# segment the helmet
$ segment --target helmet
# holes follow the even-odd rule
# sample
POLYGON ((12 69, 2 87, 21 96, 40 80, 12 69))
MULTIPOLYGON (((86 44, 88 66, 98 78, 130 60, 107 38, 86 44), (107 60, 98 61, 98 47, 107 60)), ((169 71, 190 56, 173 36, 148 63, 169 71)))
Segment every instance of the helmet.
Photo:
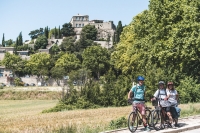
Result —
POLYGON ((173 82, 168 82, 167 86, 168 85, 173 85, 173 82))
POLYGON ((159 81, 158 85, 159 84, 163 84, 164 86, 165 82, 163 81, 159 81))
POLYGON ((144 77, 140 76, 138 76, 137 79, 139 81, 144 81, 146 79, 144 77))

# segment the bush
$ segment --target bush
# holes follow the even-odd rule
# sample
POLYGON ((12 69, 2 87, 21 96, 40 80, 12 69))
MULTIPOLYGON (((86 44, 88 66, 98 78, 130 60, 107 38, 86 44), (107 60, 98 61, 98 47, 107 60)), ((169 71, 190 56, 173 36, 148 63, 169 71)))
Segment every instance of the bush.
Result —
POLYGON ((110 124, 109 125, 110 130, 111 129, 115 129, 127 127, 127 122, 128 120, 124 117, 120 117, 122 118, 119 118, 115 120, 111 120, 110 124))

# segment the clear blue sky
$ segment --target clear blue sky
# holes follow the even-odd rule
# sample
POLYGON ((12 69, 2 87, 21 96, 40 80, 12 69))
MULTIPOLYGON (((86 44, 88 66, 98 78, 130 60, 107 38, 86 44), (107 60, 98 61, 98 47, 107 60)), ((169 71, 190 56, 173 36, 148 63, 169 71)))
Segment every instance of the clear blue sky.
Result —
POLYGON ((12 39, 14 42, 21 31, 22 33, 23 41, 30 40, 30 36, 28 34, 33 30, 41 28, 45 28, 47 26, 51 28, 59 27, 59 24, 61 28, 64 23, 68 23, 71 19, 73 15, 77 15, 78 13, 82 15, 89 15, 89 20, 97 19, 104 20, 104 22, 109 21, 114 21, 114 23, 117 27, 118 21, 122 21, 122 25, 128 25, 132 20, 132 18, 141 12, 147 9, 149 4, 149 0, 0 0, 0 44, 2 39, 4 32, 5 40, 12 39))

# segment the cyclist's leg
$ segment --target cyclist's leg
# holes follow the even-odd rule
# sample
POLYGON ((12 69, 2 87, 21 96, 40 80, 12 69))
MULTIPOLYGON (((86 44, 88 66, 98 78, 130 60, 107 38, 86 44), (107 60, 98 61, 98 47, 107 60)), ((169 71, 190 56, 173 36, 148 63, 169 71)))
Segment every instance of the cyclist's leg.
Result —
POLYGON ((139 105, 137 106, 140 111, 140 112, 142 116, 143 124, 145 128, 145 130, 150 131, 149 127, 147 127, 146 115, 146 111, 144 103, 139 103, 141 104, 137 104, 139 105))
POLYGON ((134 113, 133 114, 132 121, 134 124, 135 120, 135 119, 137 115, 136 111, 137 107, 137 104, 133 103, 132 105, 133 111, 134 113))
POLYGON ((172 127, 173 128, 174 128, 172 115, 170 111, 170 107, 166 107, 167 116, 168 116, 170 123, 172 127))

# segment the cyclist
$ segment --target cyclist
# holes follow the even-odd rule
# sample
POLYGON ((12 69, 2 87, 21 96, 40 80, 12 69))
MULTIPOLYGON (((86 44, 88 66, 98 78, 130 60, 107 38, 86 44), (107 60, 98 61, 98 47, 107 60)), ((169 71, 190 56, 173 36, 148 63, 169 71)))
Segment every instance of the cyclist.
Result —
POLYGON ((173 119, 170 111, 170 107, 171 105, 169 101, 168 102, 167 92, 165 88, 164 87, 165 84, 164 81, 159 81, 158 85, 159 87, 159 89, 155 92, 154 96, 155 97, 150 100, 152 101, 158 99, 159 99, 159 104, 164 108, 165 108, 166 113, 167 111, 167 115, 171 124, 172 128, 175 128, 175 125, 173 125, 173 119))
POLYGON ((137 79, 138 83, 132 87, 128 94, 128 100, 131 101, 133 108, 133 112, 134 112, 136 107, 138 108, 142 116, 143 124, 145 128, 144 130, 146 131, 150 131, 151 129, 148 127, 146 119, 145 110, 145 99, 144 101, 145 93, 145 87, 144 82, 145 78, 142 76, 138 76, 137 79))
POLYGON ((179 114, 180 112, 180 108, 176 107, 178 106, 178 101, 177 103, 178 98, 178 94, 174 87, 174 86, 173 82, 168 82, 167 87, 167 91, 166 89, 167 94, 167 98, 169 102, 170 102, 172 107, 171 108, 171 112, 175 118, 175 125, 177 128, 178 124, 178 116, 179 118, 178 113, 176 110, 179 110, 179 114))

